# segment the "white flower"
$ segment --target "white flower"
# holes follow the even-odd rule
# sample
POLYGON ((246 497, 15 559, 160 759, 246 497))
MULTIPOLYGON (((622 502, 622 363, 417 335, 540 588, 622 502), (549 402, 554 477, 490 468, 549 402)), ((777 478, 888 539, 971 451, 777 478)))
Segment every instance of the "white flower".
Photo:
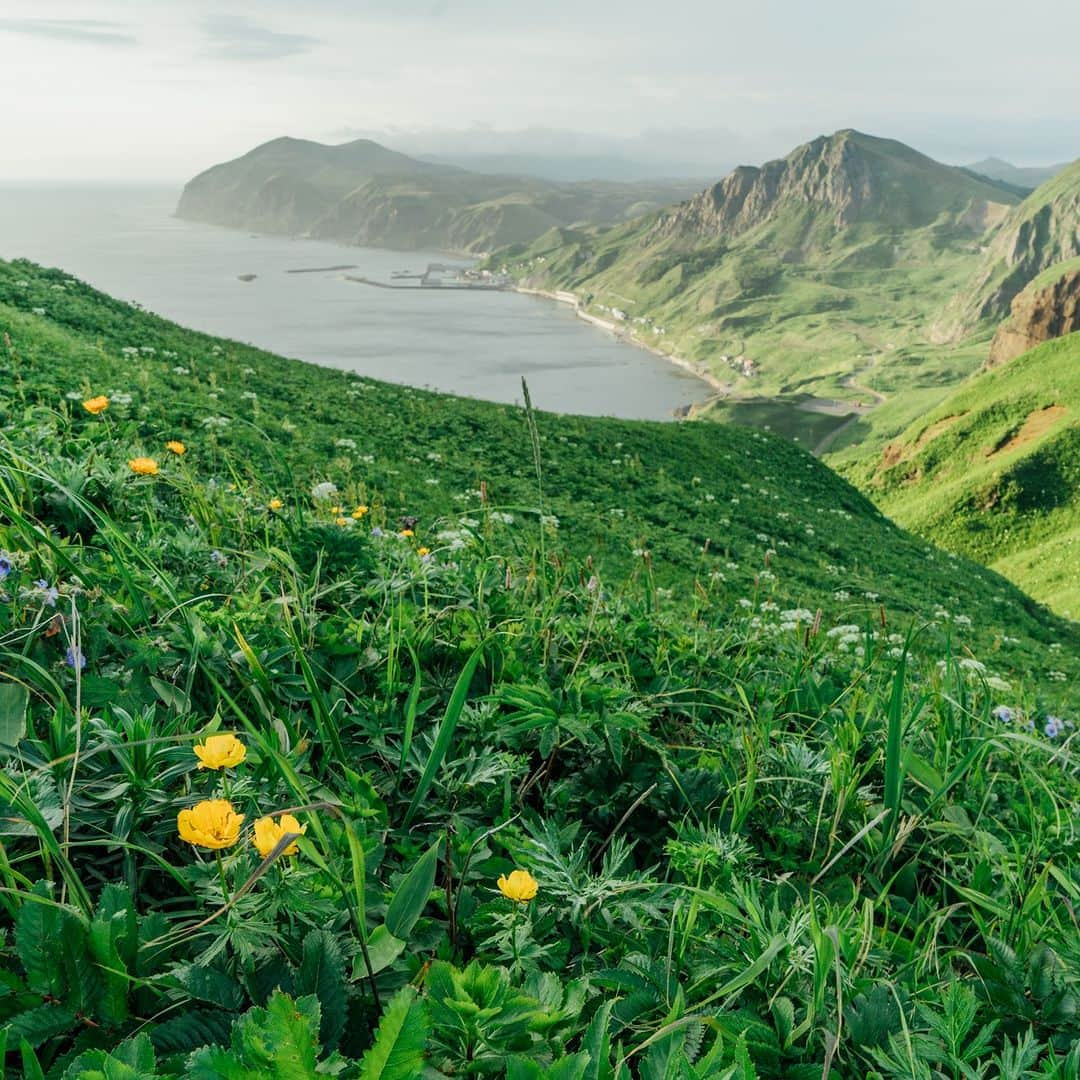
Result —
POLYGON ((316 484, 312 487, 311 492, 312 498, 317 501, 322 501, 327 500, 337 495, 338 490, 335 484, 329 481, 325 481, 316 484))

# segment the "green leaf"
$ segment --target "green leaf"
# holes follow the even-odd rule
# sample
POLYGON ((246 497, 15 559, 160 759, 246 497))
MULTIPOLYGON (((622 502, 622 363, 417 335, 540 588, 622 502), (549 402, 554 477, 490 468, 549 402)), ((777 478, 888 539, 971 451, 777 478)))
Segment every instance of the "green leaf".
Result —
POLYGON ((302 962, 295 976, 294 985, 297 995, 313 994, 319 999, 321 1015, 320 1039, 324 1047, 332 1049, 337 1047, 347 1018, 347 997, 344 959, 336 937, 327 931, 316 928, 304 938, 302 962))
POLYGON ((402 823, 405 828, 409 825, 431 787, 437 773, 451 746, 457 723, 464 708, 472 678, 485 648, 482 643, 471 654, 457 680, 442 721, 439 727, 431 753, 426 763, 419 783, 407 810, 402 823))
POLYGON ((43 997, 62 998, 66 988, 60 954, 60 939, 61 910, 52 898, 51 886, 45 882, 37 882, 23 901, 16 920, 16 948, 31 990, 43 997))
POLYGON ((158 1080, 156 1056, 150 1039, 144 1032, 134 1038, 123 1042, 111 1052, 98 1049, 85 1052, 73 1061, 64 1072, 62 1080, 158 1080))
POLYGON ((237 981, 225 973, 214 968, 192 964, 177 968, 173 973, 174 978, 193 999, 213 1005, 235 1012, 242 1008, 247 998, 243 989, 237 981))
POLYGON ((4 754, 5 749, 14 747, 25 737, 27 728, 27 715, 29 703, 29 690, 21 684, 12 682, 0 683, 0 757, 4 754))
POLYGON ((384 924, 380 924, 371 934, 368 941, 368 951, 373 975, 388 967, 399 957, 406 947, 406 942, 393 936, 384 924))
POLYGON ((385 921, 388 931, 396 938, 406 940, 426 906, 434 885, 441 840, 437 840, 423 854, 397 888, 387 910, 385 921))
POLYGON ((430 1027, 425 1007, 412 987, 407 986, 402 988, 388 1004, 380 1021, 374 1044, 365 1054, 361 1062, 360 1080, 414 1080, 421 1075, 423 1068, 424 1050, 430 1027))
POLYGON ((280 991, 272 995, 266 1007, 250 1009, 234 1024, 230 1048, 205 1047, 190 1054, 184 1076, 191 1080, 313 1080, 317 1077, 319 1004, 313 995, 294 1000, 280 991))
POLYGON ((35 1048, 51 1039, 68 1033, 76 1024, 76 1014, 68 1007, 53 1002, 20 1013, 8 1021, 6 1027, 9 1041, 18 1040, 24 1045, 35 1048))
POLYGON ((151 1039, 156 1050, 162 1054, 188 1053, 199 1048, 214 1045, 224 1045, 228 1040, 232 1024, 237 1017, 220 1009, 206 1010, 188 1007, 184 1012, 157 1025, 151 1032, 151 1039))

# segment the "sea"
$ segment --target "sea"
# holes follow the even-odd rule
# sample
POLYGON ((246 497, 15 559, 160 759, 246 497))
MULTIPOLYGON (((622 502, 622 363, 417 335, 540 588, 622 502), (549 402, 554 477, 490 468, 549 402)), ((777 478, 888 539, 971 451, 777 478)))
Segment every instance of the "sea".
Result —
POLYGON ((384 380, 505 403, 520 403, 524 377, 536 408, 572 414, 663 420, 708 396, 708 386, 676 366, 577 318, 566 305, 509 292, 415 289, 386 290, 347 280, 347 275, 392 282, 395 271, 421 272, 432 262, 469 264, 434 252, 395 252, 233 230, 180 220, 173 216, 180 189, 167 187, 0 183, 0 258, 24 257, 44 265, 58 267, 102 290, 189 327, 264 348, 283 355, 384 380), (321 270, 348 264, 349 270, 321 270))

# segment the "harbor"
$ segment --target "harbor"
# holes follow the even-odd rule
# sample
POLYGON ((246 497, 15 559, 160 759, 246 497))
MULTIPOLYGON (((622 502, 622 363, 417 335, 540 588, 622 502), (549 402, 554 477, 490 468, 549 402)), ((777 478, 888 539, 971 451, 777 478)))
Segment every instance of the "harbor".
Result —
POLYGON ((457 290, 486 292, 511 290, 514 284, 509 276, 485 270, 479 270, 440 263, 429 263, 423 272, 400 270, 392 272, 389 281, 375 279, 366 276, 345 274, 345 280, 382 289, 399 290, 434 289, 448 291, 457 290))

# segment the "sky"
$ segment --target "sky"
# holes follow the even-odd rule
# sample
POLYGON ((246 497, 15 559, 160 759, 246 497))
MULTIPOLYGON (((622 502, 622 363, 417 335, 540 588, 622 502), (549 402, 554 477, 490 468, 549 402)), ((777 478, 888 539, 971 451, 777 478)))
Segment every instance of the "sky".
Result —
POLYGON ((810 137, 848 127, 902 140, 944 161, 963 163, 995 155, 1019 164, 1047 164, 1080 158, 1079 4, 1074 0, 1027 0, 1020 6, 999 0, 662 0, 237 0, 0 0, 0 179, 182 181, 280 134, 338 143, 364 134, 410 152, 602 153, 642 159, 660 175, 712 173, 782 155, 810 137))

